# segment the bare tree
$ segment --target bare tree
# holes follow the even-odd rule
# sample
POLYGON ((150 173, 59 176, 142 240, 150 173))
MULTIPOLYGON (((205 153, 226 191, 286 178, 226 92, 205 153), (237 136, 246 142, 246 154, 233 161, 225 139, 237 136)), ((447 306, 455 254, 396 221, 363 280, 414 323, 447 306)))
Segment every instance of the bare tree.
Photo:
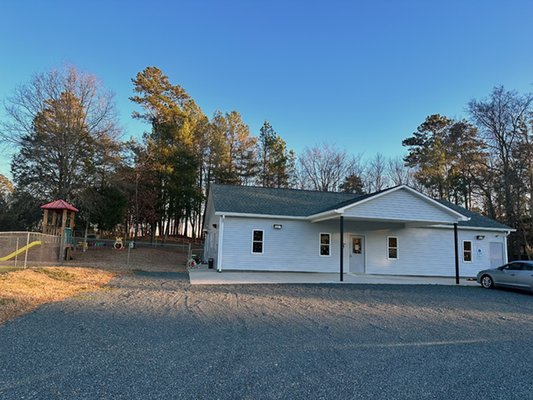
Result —
POLYGON ((393 157, 388 159, 387 166, 387 174, 389 179, 393 185, 411 185, 412 177, 412 171, 405 164, 402 157, 393 157))
POLYGON ((503 199, 506 222, 513 227, 516 223, 514 206, 516 200, 513 195, 513 186, 517 184, 514 165, 516 151, 520 145, 520 141, 527 136, 527 121, 533 100, 533 94, 521 96, 515 92, 506 90, 501 86, 495 88, 491 94, 490 98, 479 101, 473 100, 469 103, 469 111, 473 120, 477 125, 490 151, 495 158, 494 166, 499 169, 498 173, 501 178, 500 184, 503 191, 503 199))
POLYGON ((346 178, 360 170, 360 157, 349 156, 345 150, 341 150, 330 144, 326 143, 310 148, 306 147, 299 158, 299 171, 300 187, 321 191, 338 191, 346 178))
POLYGON ((0 141, 11 146, 17 152, 12 162, 12 171, 15 183, 31 193, 44 197, 72 198, 76 192, 110 172, 110 164, 117 160, 119 148, 116 140, 119 134, 112 94, 104 90, 94 76, 83 73, 71 66, 64 69, 35 75, 28 84, 19 86, 7 101, 5 107, 8 119, 0 125, 0 141))
POLYGON ((389 178, 386 170, 387 168, 387 163, 385 157, 381 153, 377 153, 369 162, 366 176, 367 188, 367 192, 373 192, 382 190, 387 187, 390 186, 389 182, 389 178))
POLYGON ((533 210, 532 196, 533 192, 533 166, 530 161, 533 155, 528 124, 531 117, 533 101, 533 94, 521 95, 514 91, 508 91, 501 86, 494 88, 489 98, 478 101, 473 99, 469 104, 469 112, 472 120, 477 125, 489 151, 491 160, 489 174, 494 178, 487 182, 494 184, 493 188, 483 188, 486 193, 495 192, 499 198, 498 203, 502 204, 503 214, 502 219, 510 226, 519 230, 511 235, 509 241, 509 250, 511 259, 520 255, 519 246, 523 244, 530 258, 533 257, 533 245, 528 243, 524 215, 529 207, 530 217, 533 210), (531 203, 527 206, 528 198, 531 203))

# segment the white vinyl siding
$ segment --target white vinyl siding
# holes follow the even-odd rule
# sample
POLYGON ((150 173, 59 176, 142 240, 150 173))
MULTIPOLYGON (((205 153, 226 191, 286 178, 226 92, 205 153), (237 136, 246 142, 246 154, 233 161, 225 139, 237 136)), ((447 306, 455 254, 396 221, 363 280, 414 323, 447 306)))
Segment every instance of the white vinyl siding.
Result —
MULTIPOLYGON (((282 229, 274 230, 273 223, 280 223, 280 219, 226 217, 224 225, 222 270, 294 271, 339 273, 339 221, 328 221, 316 223, 310 223, 306 221, 282 220, 282 229), (260 256, 251 253, 250 247, 251 233, 255 229, 264 230, 264 254, 260 256), (320 233, 330 232, 330 257, 321 257, 317 249, 320 233)), ((344 230, 344 243, 350 243, 350 236, 365 236, 365 274, 430 276, 444 276, 453 277, 455 272, 454 234, 452 228, 412 228, 399 224, 381 222, 349 221, 345 219, 344 230), (399 259, 391 260, 387 258, 387 239, 390 236, 398 237, 399 259)), ((472 262, 464 262, 460 252, 460 275, 470 277, 490 265, 490 242, 499 242, 505 246, 505 235, 501 232, 466 230, 459 229, 459 251, 464 240, 472 241, 472 262), (476 235, 485 235, 484 240, 477 240, 476 235)), ((344 253, 344 265, 348 267, 350 260, 350 247, 346 245, 344 253)))
POLYGON ((399 221, 423 221, 447 223, 455 223, 457 217, 448 213, 434 204, 412 193, 405 189, 400 189, 393 192, 384 194, 380 197, 373 199, 361 204, 356 204, 346 209, 344 215, 346 217, 353 217, 365 219, 369 219, 399 221))
MULTIPOLYGON (((363 232, 366 237, 366 273, 371 274, 428 276, 444 276, 453 277, 455 273, 455 249, 453 229, 435 228, 406 228, 384 232, 373 231, 363 232), (393 236, 397 236, 401 247, 401 257, 397 260, 391 260, 384 258, 384 236, 393 236)), ((459 269, 461 277, 475 277, 477 272, 490 266, 490 242, 497 242, 504 243, 505 235, 500 232, 495 232, 464 230, 459 229, 459 269), (461 245, 464 240, 472 241, 472 262, 464 262, 461 253, 461 245), (477 240, 476 235, 485 234, 485 240, 477 240)))
POLYGON ((322 223, 312 224, 306 221, 286 220, 281 221, 282 229, 274 229, 273 224, 280 223, 280 219, 270 219, 226 217, 225 222, 223 242, 223 270, 291 271, 314 272, 338 272, 340 260, 339 255, 339 242, 338 223, 322 223), (252 254, 250 250, 251 230, 263 229, 264 233, 264 254, 260 257, 256 254, 252 254), (323 257, 319 256, 319 234, 330 231, 330 257, 323 257))
POLYGON ((319 255, 323 257, 328 257, 332 254, 330 254, 331 242, 331 234, 329 233, 320 233, 319 236, 319 255))

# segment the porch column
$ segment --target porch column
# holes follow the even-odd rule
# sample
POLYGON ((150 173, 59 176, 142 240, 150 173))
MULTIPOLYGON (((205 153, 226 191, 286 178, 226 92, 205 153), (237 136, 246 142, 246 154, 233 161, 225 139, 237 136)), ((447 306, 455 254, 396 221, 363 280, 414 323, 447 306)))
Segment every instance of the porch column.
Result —
POLYGON ((342 283, 343 279, 343 256, 344 242, 343 244, 344 229, 343 216, 340 216, 340 280, 342 283))
POLYGON ((217 260, 217 272, 222 272, 222 268, 223 248, 223 241, 224 229, 225 215, 223 215, 219 218, 218 235, 218 239, 217 260))
POLYGON ((454 222, 454 234, 455 254, 455 276, 456 284, 459 284, 459 255, 458 234, 458 224, 454 222))

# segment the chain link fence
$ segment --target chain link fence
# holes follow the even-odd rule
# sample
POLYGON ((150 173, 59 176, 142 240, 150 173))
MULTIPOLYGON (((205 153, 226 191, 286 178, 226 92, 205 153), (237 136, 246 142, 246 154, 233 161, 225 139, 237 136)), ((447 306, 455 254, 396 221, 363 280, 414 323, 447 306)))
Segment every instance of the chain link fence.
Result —
POLYGON ((21 268, 36 266, 56 265, 71 266, 86 266, 120 270, 135 269, 154 271, 179 271, 184 270, 188 260, 192 258, 198 263, 203 262, 203 243, 185 238, 149 241, 145 240, 139 240, 135 242, 131 240, 100 238, 90 235, 87 239, 77 236, 67 245, 61 243, 61 237, 34 232, 0 232, 0 269, 21 268), (59 254, 70 257, 66 261, 59 254), (66 246, 69 250, 65 251, 66 246))
POLYGON ((134 269, 160 271, 176 271, 184 269, 188 259, 194 258, 198 262, 203 262, 203 242, 190 240, 186 238, 174 239, 163 241, 158 238, 154 241, 142 240, 135 241, 121 238, 112 239, 95 237, 91 234, 86 240, 82 237, 74 237, 76 250, 73 254, 73 259, 67 264, 80 265, 87 265, 110 269, 134 269))
POLYGON ((0 266, 4 267, 25 268, 31 266, 36 266, 45 264, 58 263, 61 245, 61 236, 49 235, 36 232, 0 232, 0 266))

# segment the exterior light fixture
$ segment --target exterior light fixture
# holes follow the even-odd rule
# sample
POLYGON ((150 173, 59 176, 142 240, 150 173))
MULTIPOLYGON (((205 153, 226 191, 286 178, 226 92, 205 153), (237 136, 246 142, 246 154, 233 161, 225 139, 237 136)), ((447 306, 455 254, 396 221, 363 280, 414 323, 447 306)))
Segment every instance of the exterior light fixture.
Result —
POLYGON ((273 229, 277 230, 281 230, 282 228, 282 224, 273 224, 273 229))
POLYGON ((483 235, 477 235, 476 238, 478 240, 482 240, 486 237, 483 235))

